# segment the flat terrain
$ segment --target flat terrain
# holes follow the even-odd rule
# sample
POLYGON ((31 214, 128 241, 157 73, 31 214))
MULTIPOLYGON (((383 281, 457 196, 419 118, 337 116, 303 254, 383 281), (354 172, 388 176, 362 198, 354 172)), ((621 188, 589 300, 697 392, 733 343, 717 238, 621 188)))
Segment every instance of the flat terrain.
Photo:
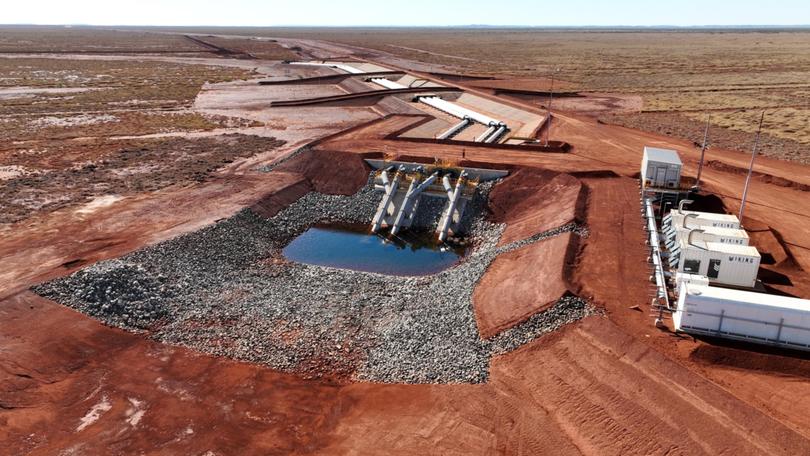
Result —
POLYGON ((280 37, 313 38, 368 48, 395 56, 445 67, 453 71, 515 77, 518 81, 506 85, 516 88, 550 89, 550 74, 563 81, 557 83, 558 90, 574 90, 586 93, 611 93, 640 96, 643 101, 634 113, 624 112, 617 116, 602 112, 606 121, 700 142, 706 115, 711 113, 711 123, 716 127, 717 147, 750 151, 759 112, 764 109, 768 112, 763 128, 766 133, 762 154, 808 163, 810 100, 810 30, 727 31, 629 31, 514 29, 427 29, 405 30, 377 29, 261 29, 249 32, 280 37), (542 78, 540 83, 527 83, 527 79, 542 78), (659 113, 670 113, 662 122, 659 113))
MULTIPOLYGON (((660 35, 644 50, 629 41, 636 34, 449 30, 428 50, 426 38, 383 30, 375 41, 367 31, 252 30, 180 30, 179 34, 51 29, 3 36, 9 53, 1 53, 0 121, 14 125, 0 147, 3 218, 0 227, 0 442, 9 454, 384 454, 663 455, 686 454, 793 455, 810 453, 810 356, 802 353, 686 336, 652 326, 648 264, 636 175, 644 145, 678 149, 688 178, 695 176, 699 151, 685 122, 666 135, 599 122, 592 109, 555 111, 550 139, 569 142, 571 150, 562 154, 500 143, 485 147, 396 136, 431 119, 390 98, 369 106, 269 107, 269 101, 334 94, 335 84, 291 89, 258 85, 259 80, 299 79, 329 74, 329 69, 296 68, 256 56, 256 41, 234 35, 278 38, 261 44, 269 59, 347 56, 393 67, 542 118, 543 71, 566 62, 557 37, 567 35, 591 62, 567 61, 564 90, 615 90, 587 103, 628 108, 634 96, 673 92, 692 57, 687 50, 673 50, 671 63, 657 71, 668 39, 724 60, 755 35, 772 37, 775 44, 759 53, 773 55, 758 71, 804 66, 802 33, 717 34, 721 43, 713 52, 709 33, 660 35), (478 381, 396 378, 390 383, 369 382, 315 359, 314 372, 280 364, 234 361, 230 343, 255 362, 270 330, 230 341, 231 333, 262 322, 237 289, 261 266, 264 279, 253 292, 260 295, 284 265, 250 250, 249 255, 264 260, 224 281, 231 300, 247 305, 232 318, 195 326, 209 347, 155 341, 155 332, 131 332, 115 327, 34 293, 30 288, 111 259, 140 255, 147 270, 153 260, 198 264, 213 276, 232 259, 218 248, 243 240, 216 237, 248 209, 277 221, 294 220, 284 212, 308 192, 332 202, 357 190, 369 176, 362 159, 371 156, 509 169, 511 174, 490 194, 488 222, 503 224, 492 264, 479 278, 462 279, 482 301, 430 320, 381 319, 354 334, 394 327, 404 336, 387 342, 422 355, 417 361, 436 367, 465 361, 451 351, 431 351, 462 335, 481 345, 473 330, 462 333, 442 322, 469 319, 469 329, 526 328, 561 293, 585 298, 598 312, 549 332, 531 332, 504 351, 497 348, 480 360, 478 381), (519 79, 528 96, 496 92, 500 84, 429 72, 472 69, 519 79), (498 44, 500 53, 458 46, 456 36, 498 44), (434 340, 417 335, 425 320, 448 332, 434 340), (542 240, 537 235, 572 221, 577 230, 542 240), (556 58, 547 63, 537 54, 523 61, 533 42, 556 58), (121 108, 128 99, 149 101, 142 107, 121 108), (485 319, 474 322, 482 303, 491 307, 485 319), (614 62, 600 66, 602 46, 614 62), (105 45, 93 52, 95 32, 105 45), (621 56, 632 51, 643 66, 621 56), (189 243, 177 252, 166 246, 189 243), (52 42, 65 34, 64 47, 52 42)), ((767 290, 810 299, 809 166, 767 156, 758 158, 744 223, 765 258, 760 275, 767 290)), ((748 155, 716 144, 704 173, 705 192, 697 203, 718 210, 737 211, 748 155)), ((315 275, 287 282, 300 297, 323 293, 320 310, 332 303, 363 310, 363 289, 332 283, 319 287, 315 275)), ((748 58, 683 82, 693 88, 757 65, 748 58)), ((276 321, 293 349, 299 338, 283 326, 308 317, 312 304, 302 299, 288 322, 276 321)), ((395 316, 438 316, 415 299, 395 316)), ((380 378, 415 366, 412 358, 393 359, 380 378)), ((226 315, 230 307, 220 306, 197 319, 226 315)), ((198 299, 216 303, 218 285, 198 299)), ((343 319, 334 323, 345 330, 357 322, 343 319)), ((262 223, 248 234, 262 236, 262 223)))

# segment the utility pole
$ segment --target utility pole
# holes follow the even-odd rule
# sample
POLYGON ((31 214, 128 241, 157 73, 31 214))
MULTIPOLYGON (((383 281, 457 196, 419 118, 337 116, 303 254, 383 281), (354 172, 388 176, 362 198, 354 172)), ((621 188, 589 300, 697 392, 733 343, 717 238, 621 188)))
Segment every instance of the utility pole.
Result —
POLYGON ((705 152, 707 147, 708 136, 710 124, 710 113, 706 119, 706 123, 701 151, 700 159, 697 174, 695 187, 699 190, 702 171, 704 163, 705 152))
POLYGON ((763 123, 765 111, 763 109, 761 116, 753 147, 751 159, 744 187, 739 215, 739 219, 741 224, 743 223, 743 218, 744 212, 750 181, 752 174, 754 162, 756 155, 757 150, 760 137, 761 129, 763 123))
POLYGON ((557 71, 559 71, 559 68, 557 68, 551 72, 551 78, 549 94, 549 99, 547 108, 548 116, 546 123, 545 146, 548 146, 551 124, 552 120, 551 109, 553 101, 554 76, 557 71))

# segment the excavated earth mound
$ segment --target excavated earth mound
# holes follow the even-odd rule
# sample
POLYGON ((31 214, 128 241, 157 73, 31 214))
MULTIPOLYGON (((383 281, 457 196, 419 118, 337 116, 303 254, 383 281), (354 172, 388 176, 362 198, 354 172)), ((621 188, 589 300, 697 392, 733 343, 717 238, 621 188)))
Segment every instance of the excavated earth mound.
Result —
POLYGON ((512 173, 499 185, 494 189, 490 198, 489 207, 493 214, 492 219, 496 222, 508 225, 499 243, 503 245, 520 240, 579 219, 584 207, 586 196, 585 190, 577 178, 572 176, 545 170, 530 168, 521 168, 512 173))
POLYGON ((578 247, 579 235, 569 232, 552 238, 543 240, 500 255, 493 262, 476 287, 473 298, 476 319, 481 337, 489 338, 502 331, 520 323, 536 313, 546 310, 572 289, 570 282, 570 269, 578 247), (526 275, 515 271, 527 271, 526 275))

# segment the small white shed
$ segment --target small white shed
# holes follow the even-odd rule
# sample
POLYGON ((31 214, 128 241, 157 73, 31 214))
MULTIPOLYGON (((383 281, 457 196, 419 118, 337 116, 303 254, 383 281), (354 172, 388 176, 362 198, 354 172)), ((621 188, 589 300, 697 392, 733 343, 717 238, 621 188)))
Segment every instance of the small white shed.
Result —
POLYGON ((682 163, 678 153, 674 150, 656 148, 645 146, 641 166, 641 177, 643 188, 653 188, 676 189, 680 187, 680 182, 682 163))
POLYGON ((673 322, 676 331, 707 335, 784 346, 806 350, 810 349, 810 301, 801 299, 700 285, 682 281, 676 310, 673 314, 673 322))

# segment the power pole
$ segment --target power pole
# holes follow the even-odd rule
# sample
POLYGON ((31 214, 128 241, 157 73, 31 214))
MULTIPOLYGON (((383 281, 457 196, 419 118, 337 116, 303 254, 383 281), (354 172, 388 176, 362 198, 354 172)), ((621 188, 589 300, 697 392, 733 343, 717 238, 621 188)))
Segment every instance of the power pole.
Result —
POLYGON ((549 95, 549 99, 547 108, 548 116, 546 123, 545 146, 548 146, 551 124, 552 120, 551 109, 553 101, 554 76, 557 71, 559 71, 559 68, 556 69, 551 72, 551 78, 549 95))
POLYGON ((743 222, 743 218, 744 212, 750 181, 752 174, 754 162, 756 155, 757 150, 761 132, 761 128, 763 123, 765 111, 763 109, 759 123, 758 129, 756 135, 751 158, 742 196, 741 205, 739 214, 739 218, 741 225, 743 222))
POLYGON ((705 152, 707 147, 707 143, 710 123, 710 115, 707 115, 703 141, 701 149, 701 152, 695 187, 699 190, 702 171, 704 163, 705 152))

